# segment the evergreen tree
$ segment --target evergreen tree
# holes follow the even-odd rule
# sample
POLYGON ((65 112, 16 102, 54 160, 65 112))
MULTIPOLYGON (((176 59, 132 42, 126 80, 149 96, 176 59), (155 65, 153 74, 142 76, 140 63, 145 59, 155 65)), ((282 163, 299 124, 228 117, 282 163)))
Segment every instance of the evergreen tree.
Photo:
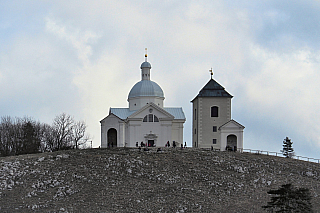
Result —
POLYGON ((295 187, 291 184, 285 184, 280 187, 280 188, 276 190, 272 190, 268 191, 268 194, 272 195, 271 200, 266 206, 262 206, 262 209, 263 208, 270 212, 289 212, 287 213, 299 212, 310 213, 314 211, 312 211, 311 196, 309 190, 310 189, 302 188, 297 188, 295 187))
POLYGON ((293 150, 292 146, 293 142, 287 137, 286 137, 283 142, 283 148, 284 149, 280 150, 283 154, 285 156, 288 158, 291 158, 293 155, 294 148, 293 150))
POLYGON ((29 121, 22 125, 22 132, 21 145, 20 150, 16 150, 18 151, 17 154, 25 154, 38 153, 40 148, 41 144, 40 138, 37 137, 34 124, 29 121))

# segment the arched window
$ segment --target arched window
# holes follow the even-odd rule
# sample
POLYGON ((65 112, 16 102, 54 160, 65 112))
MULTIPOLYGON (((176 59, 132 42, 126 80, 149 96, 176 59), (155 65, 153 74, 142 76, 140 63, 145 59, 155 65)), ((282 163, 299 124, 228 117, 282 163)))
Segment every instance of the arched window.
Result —
POLYGON ((154 122, 159 122, 159 121, 158 117, 154 115, 154 122))
POLYGON ((143 119, 143 122, 159 122, 159 121, 158 117, 152 114, 150 114, 146 115, 143 119))
POLYGON ((153 122, 153 114, 149 114, 148 117, 148 122, 153 122))
POLYGON ((213 106, 212 108, 211 106, 211 117, 218 117, 218 107, 217 106, 213 106))

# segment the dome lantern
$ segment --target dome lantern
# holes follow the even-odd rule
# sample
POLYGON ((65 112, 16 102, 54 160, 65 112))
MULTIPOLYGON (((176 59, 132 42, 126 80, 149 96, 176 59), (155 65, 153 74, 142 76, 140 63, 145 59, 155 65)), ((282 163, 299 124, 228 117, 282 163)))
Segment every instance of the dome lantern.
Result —
POLYGON ((141 108, 144 105, 151 102, 155 103, 159 106, 163 107, 163 100, 165 99, 163 90, 161 88, 156 82, 150 80, 150 75, 151 65, 147 60, 147 54, 145 54, 145 61, 141 64, 140 69, 141 67, 141 81, 137 82, 132 88, 129 93, 128 98, 129 106, 130 110, 141 108))

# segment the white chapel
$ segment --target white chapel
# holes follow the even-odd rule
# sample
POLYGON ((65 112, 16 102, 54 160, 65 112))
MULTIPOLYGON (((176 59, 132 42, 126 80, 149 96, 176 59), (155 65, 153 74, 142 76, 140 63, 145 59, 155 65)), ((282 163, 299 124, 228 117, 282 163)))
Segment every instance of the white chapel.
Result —
POLYGON ((235 151, 240 148, 243 148, 243 131, 245 127, 231 118, 231 99, 234 97, 228 93, 219 83, 212 78, 213 73, 211 69, 211 78, 207 84, 202 88, 197 96, 191 101, 193 106, 192 135, 192 147, 203 148, 210 148, 218 149, 222 151, 227 150, 231 150, 235 151))
POLYGON ((168 141, 172 144, 174 140, 178 145, 183 143, 183 129, 186 119, 182 107, 164 107, 164 93, 160 86, 155 82, 150 80, 150 75, 151 65, 147 60, 147 53, 145 56, 145 60, 141 65, 141 80, 134 85, 129 93, 127 101, 129 102, 129 108, 110 108, 109 115, 100 121, 101 125, 101 147, 103 148, 112 146, 115 147, 135 147, 138 143, 139 147, 142 143, 149 146, 163 147, 168 141))

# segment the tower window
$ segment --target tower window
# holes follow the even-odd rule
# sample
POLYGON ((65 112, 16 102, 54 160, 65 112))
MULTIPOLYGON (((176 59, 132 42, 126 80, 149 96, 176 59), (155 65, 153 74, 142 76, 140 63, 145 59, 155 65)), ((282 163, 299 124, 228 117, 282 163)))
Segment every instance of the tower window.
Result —
POLYGON ((217 144, 217 139, 213 139, 213 144, 217 144))
POLYGON ((218 117, 218 107, 217 106, 213 106, 212 108, 211 106, 211 117, 218 117))
POLYGON ((196 121, 197 117, 196 108, 194 111, 194 117, 196 121))
POLYGON ((213 126, 213 132, 217 132, 217 126, 213 126))

